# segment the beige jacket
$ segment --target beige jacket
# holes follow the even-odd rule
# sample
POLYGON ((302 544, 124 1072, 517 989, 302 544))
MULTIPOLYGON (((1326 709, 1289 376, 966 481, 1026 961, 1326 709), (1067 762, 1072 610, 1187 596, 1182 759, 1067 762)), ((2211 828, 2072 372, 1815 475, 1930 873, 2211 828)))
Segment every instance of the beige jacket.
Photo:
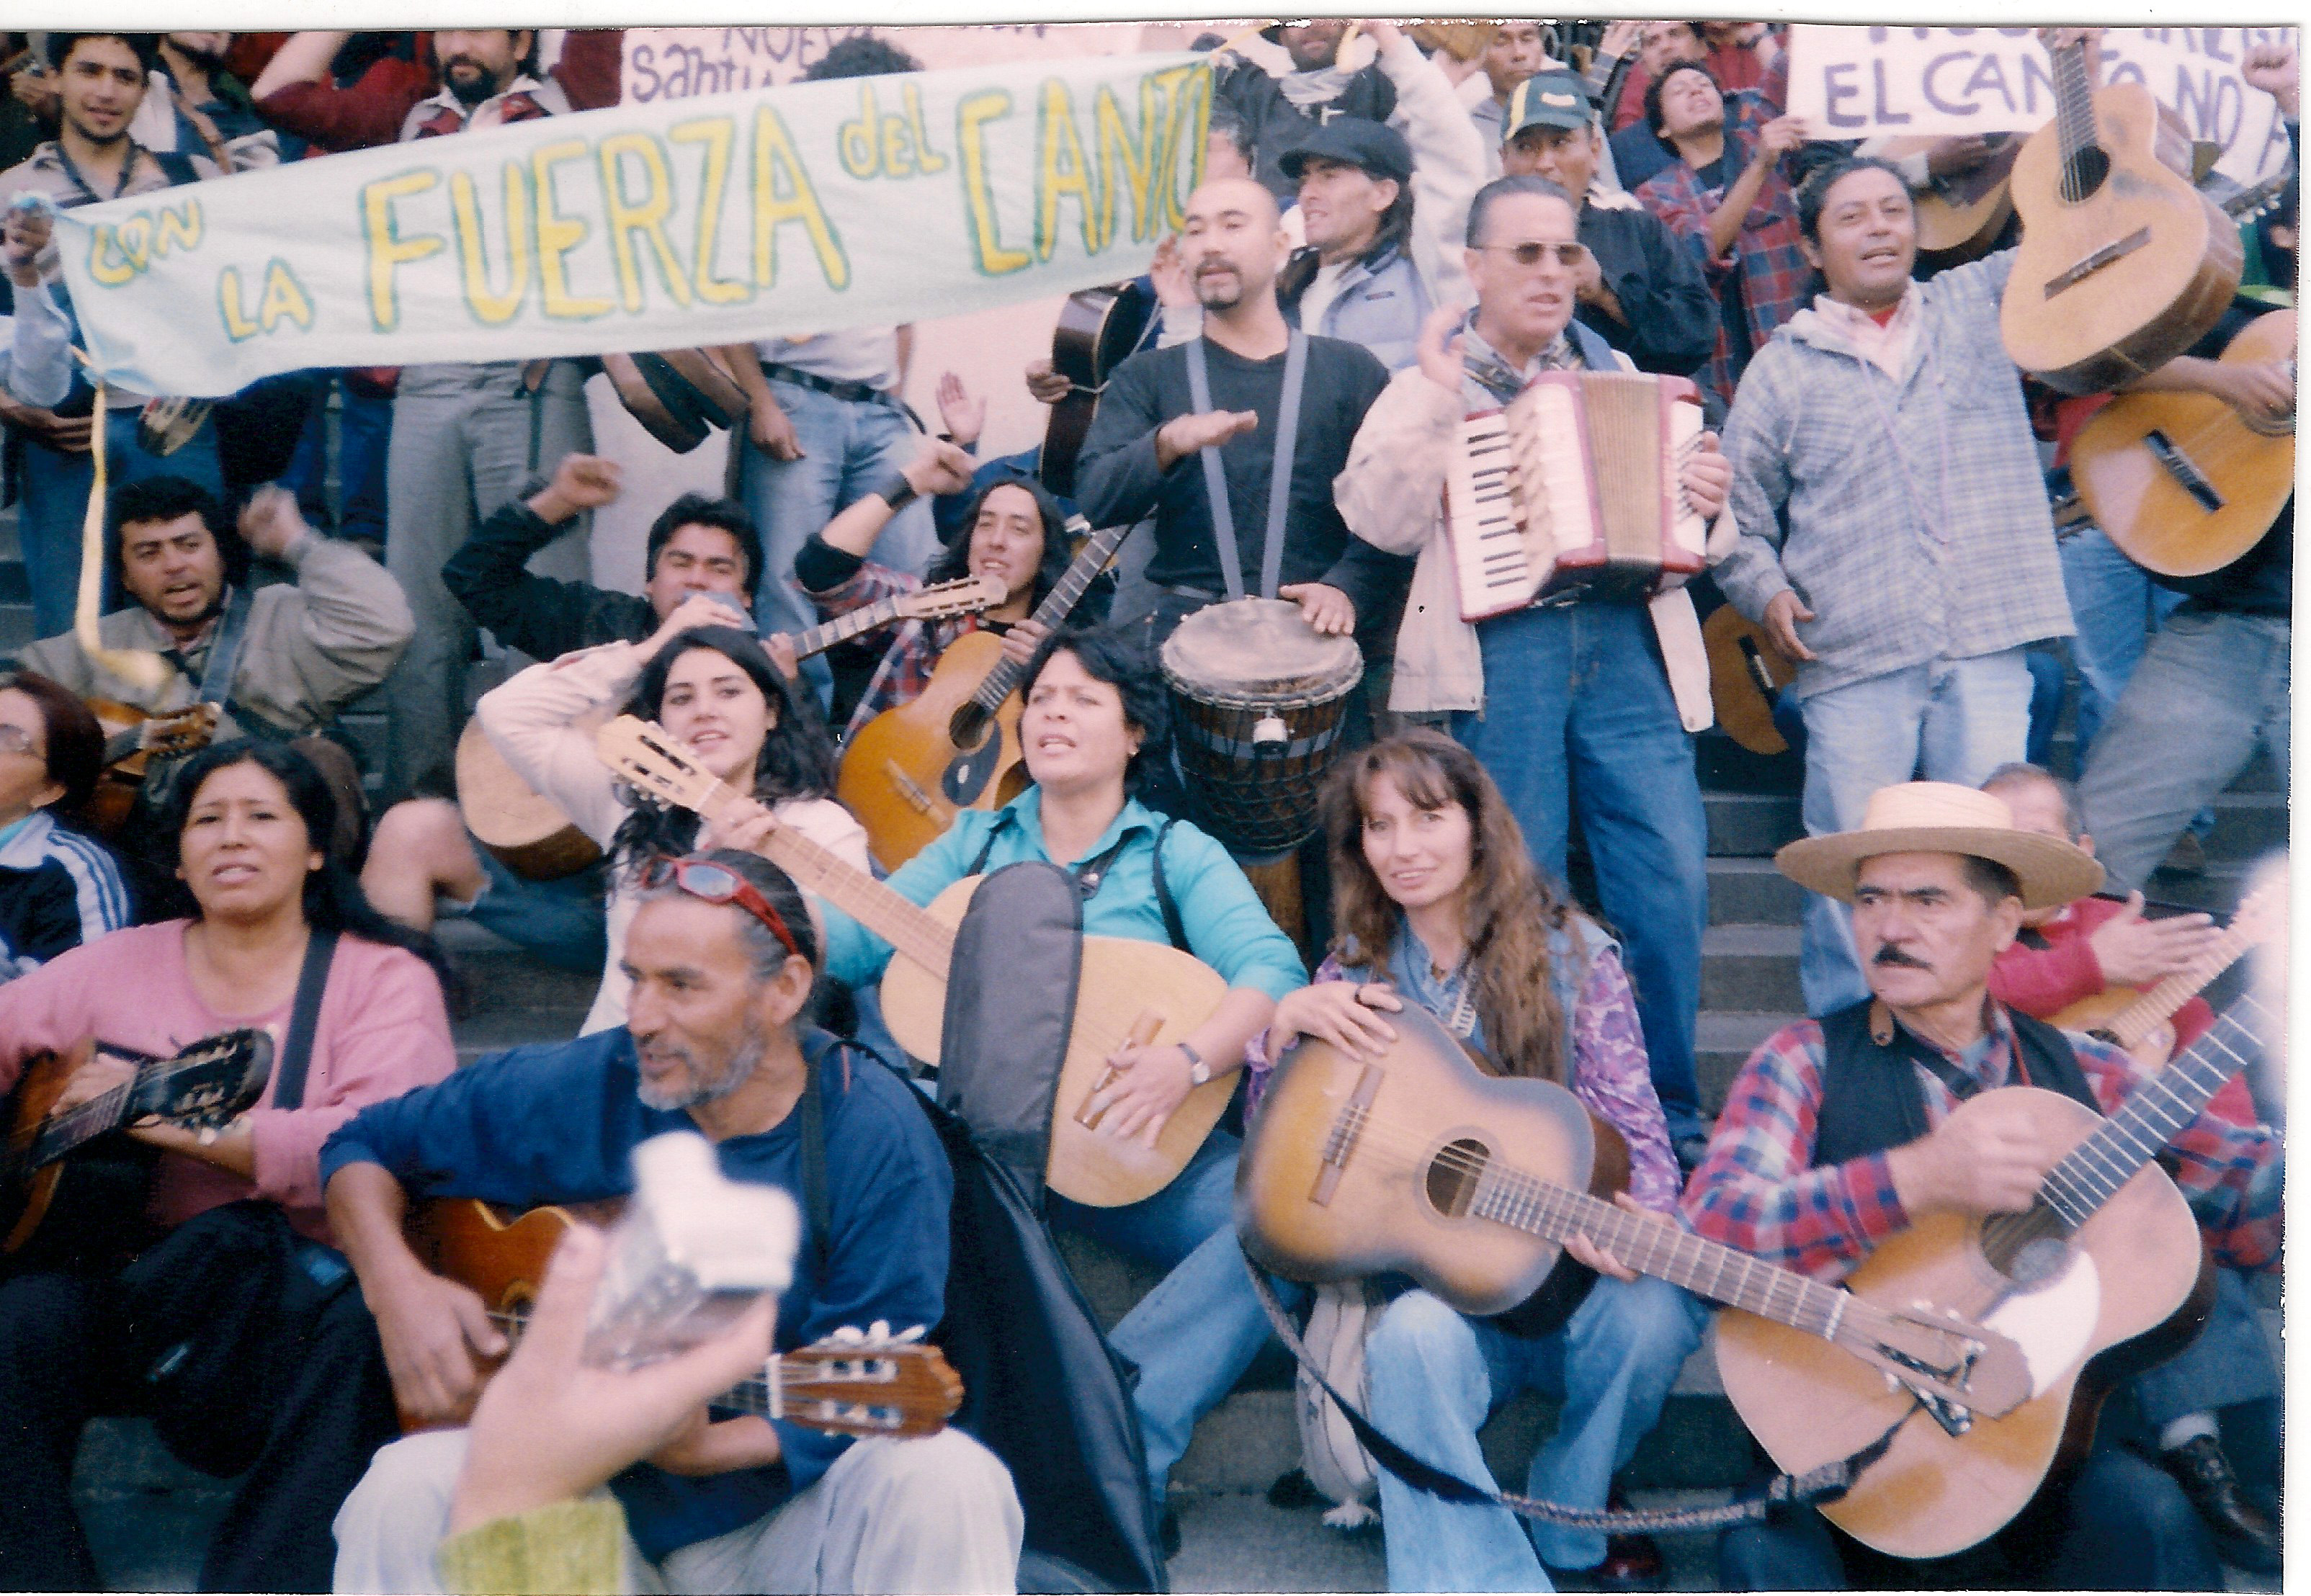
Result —
MULTIPOLYGON (((257 589, 231 686, 231 702, 282 734, 304 735, 326 727, 341 706, 383 681, 414 633, 413 615, 398 582, 379 564, 351 545, 308 533, 290 547, 285 559, 297 573, 295 585, 275 584, 257 589)), ((193 703, 211 640, 206 636, 186 654, 195 677, 175 673, 158 693, 148 692, 94 665, 71 632, 31 644, 19 656, 25 667, 48 675, 81 695, 111 699, 157 714, 193 703)), ((103 616, 99 628, 106 647, 163 652, 173 639, 144 608, 134 606, 103 616)), ((229 713, 219 726, 220 738, 242 731, 229 713)))
MULTIPOLYGON (((1390 708, 1402 714, 1483 710, 1487 688, 1476 627, 1461 618, 1443 499, 1448 459, 1466 408, 1463 399, 1428 379, 1417 364, 1400 371, 1367 413, 1334 488, 1337 507, 1352 533, 1386 552, 1418 555, 1398 638, 1390 708)), ((1707 667, 1691 597, 1680 589, 1657 596, 1650 606, 1683 726, 1692 733, 1713 723, 1707 667)), ((1725 514, 1713 527, 1708 545, 1713 561, 1735 540, 1731 519, 1725 514)))

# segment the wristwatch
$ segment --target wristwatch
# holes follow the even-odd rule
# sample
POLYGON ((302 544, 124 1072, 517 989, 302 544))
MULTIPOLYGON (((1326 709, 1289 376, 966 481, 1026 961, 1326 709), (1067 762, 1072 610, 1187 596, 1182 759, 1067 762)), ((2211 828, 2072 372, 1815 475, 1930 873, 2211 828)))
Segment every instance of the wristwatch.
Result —
POLYGON ((1183 1040, 1173 1043, 1187 1058, 1190 1064, 1190 1076, 1191 1086, 1198 1086, 1207 1084, 1212 1078, 1209 1067, 1194 1047, 1183 1040))

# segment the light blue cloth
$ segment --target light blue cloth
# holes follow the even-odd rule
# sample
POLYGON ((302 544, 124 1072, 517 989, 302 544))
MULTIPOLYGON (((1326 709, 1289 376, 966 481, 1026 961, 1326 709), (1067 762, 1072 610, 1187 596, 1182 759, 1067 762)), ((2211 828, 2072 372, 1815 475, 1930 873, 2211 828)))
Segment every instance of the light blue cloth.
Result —
MULTIPOLYGON (((2023 647, 1992 654, 1914 666, 1813 694, 1801 701, 1807 732, 1802 820, 1809 836, 1853 830, 1861 825, 1870 797, 1882 787, 1923 779, 1977 787, 1997 765, 2026 757, 2032 682, 2023 647)), ((1854 946, 1847 905, 1818 894, 1808 894, 1801 955, 1801 981, 1808 1013, 1818 1017, 1871 996, 1854 946)))
MULTIPOLYGON (((1164 846, 1165 877, 1191 952, 1234 987, 1250 987, 1278 999, 1307 982, 1307 973, 1289 939, 1277 928, 1241 870, 1219 843, 1188 822, 1174 824, 1164 846)), ((1040 789, 1032 787, 1002 810, 964 812, 947 831, 892 875, 885 885, 920 906, 968 873, 992 830, 1003 824, 984 867, 987 873, 1027 859, 1073 866, 1083 860, 1053 861, 1045 849, 1040 818, 1040 789)), ((1130 840, 1108 868, 1099 890, 1084 905, 1084 934, 1162 943, 1169 940, 1153 884, 1154 846, 1164 817, 1130 799, 1083 857, 1095 859, 1129 833, 1130 840)), ((827 973, 856 988, 878 981, 893 948, 840 909, 826 904, 827 973)), ((1235 1063, 1214 1060, 1216 1071, 1235 1063)))
MULTIPOLYGON (((1530 1386, 1565 1400, 1556 1431, 1532 1458, 1524 1494, 1568 1506, 1602 1508, 1613 1476, 1654 1425, 1680 1366, 1699 1343, 1708 1308, 1684 1289, 1648 1276, 1631 1284, 1601 1278, 1561 1330, 1541 1338, 1521 1338, 1489 1321, 1466 1318, 1423 1290, 1390 1302, 1365 1345, 1370 1416, 1381 1430, 1416 1456, 1475 1484, 1492 1480, 1476 1433, 1491 1411, 1530 1386)), ((1602 1533, 1526 1522, 1502 1506, 1451 1503, 1407 1485, 1384 1469, 1378 1477, 1390 1587, 1393 1591, 1530 1592, 1553 1589, 1542 1563, 1565 1570, 1594 1567, 1605 1555, 1602 1533)))
MULTIPOLYGON (((849 401, 774 377, 769 379, 772 392, 791 423, 804 458, 779 462, 752 445, 744 425, 732 429, 739 456, 739 496, 755 524, 763 551, 765 580, 759 585, 755 603, 756 624, 763 631, 798 632, 818 623, 816 608, 792 580, 797 554, 812 534, 917 456, 920 439, 903 411, 878 401, 849 401)), ((929 500, 920 500, 899 511, 881 532, 869 554, 879 563, 920 577, 939 552, 929 500)), ((832 693, 832 671, 822 655, 800 661, 801 676, 827 705, 832 693)))
POLYGON ((65 312, 45 284, 31 289, 14 289, 15 315, 0 318, 0 326, 4 326, 5 354, 0 358, 0 373, 9 392, 23 403, 46 408, 62 403, 71 388, 72 371, 68 347, 71 327, 65 312))

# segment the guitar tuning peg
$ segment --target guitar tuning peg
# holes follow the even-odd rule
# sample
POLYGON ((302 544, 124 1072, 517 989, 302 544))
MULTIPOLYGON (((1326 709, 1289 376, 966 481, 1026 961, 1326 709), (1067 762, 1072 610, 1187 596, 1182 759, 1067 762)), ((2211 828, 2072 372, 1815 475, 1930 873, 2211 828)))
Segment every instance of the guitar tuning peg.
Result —
POLYGON ((919 1323, 911 1327, 895 1338, 895 1344, 905 1345, 918 1343, 923 1339, 927 1332, 928 1326, 919 1323))

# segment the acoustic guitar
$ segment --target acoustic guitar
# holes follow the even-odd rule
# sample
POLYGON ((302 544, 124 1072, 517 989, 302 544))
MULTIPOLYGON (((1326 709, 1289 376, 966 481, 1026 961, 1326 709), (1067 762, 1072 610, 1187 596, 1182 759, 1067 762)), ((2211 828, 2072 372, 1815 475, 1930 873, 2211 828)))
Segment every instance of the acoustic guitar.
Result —
MULTIPOLYGON (((963 1384, 939 1349, 912 1339, 845 1333, 770 1358, 763 1377, 750 1379, 711 1400, 711 1408, 783 1420, 829 1433, 908 1437, 937 1434, 961 1405, 963 1384)), ((413 1209, 406 1226, 414 1251, 434 1271, 480 1295, 491 1318, 515 1339, 525 1325, 554 1247, 573 1223, 608 1223, 618 1204, 540 1207, 517 1215, 471 1198, 431 1199, 413 1209)), ((403 1413, 404 1432, 465 1420, 419 1421, 403 1413)))
POLYGON ((1773 720, 1774 696, 1795 678, 1796 667, 1774 646, 1767 632, 1727 604, 1712 612, 1701 630, 1709 667, 1713 703, 1718 721, 1737 744, 1753 753, 1769 755, 1787 753, 1791 747, 1773 720))
POLYGON ((1564 1240, 1585 1234, 1626 1265, 1843 1348, 1855 1365, 1945 1402, 1982 1411, 2006 1411, 2028 1391, 2019 1350, 2002 1337, 1956 1318, 1879 1304, 1696 1235, 1669 1219, 1635 1214, 1590 1193, 1595 1175, 1592 1118, 1569 1090, 1543 1080, 1482 1074, 1448 1031, 1411 1005, 1386 1016, 1398 1038, 1378 1059, 1356 1060, 1320 1040, 1307 1039, 1278 1067, 1249 1127, 1238 1170, 1235 1208, 1239 1233, 1251 1256, 1283 1277, 1320 1284, 1401 1271, 1462 1313, 1496 1314, 1527 1303, 1556 1269, 1564 1240))
MULTIPOLYGON (((1931 179, 1927 189, 1914 194, 1917 255, 1925 265, 1940 270, 1988 254, 2015 212, 2009 180, 2023 144, 2017 135, 1993 134, 1984 137, 1990 152, 1985 161, 1968 171, 1931 179)), ((1942 140, 1931 136, 1891 138, 1880 153, 1893 161, 1929 151, 1942 140)))
POLYGON ((2028 1400, 2005 1413, 1947 1408, 1905 1389, 1889 1389, 1879 1370, 1763 1318, 1731 1312, 1718 1321, 1717 1363, 1739 1415, 1781 1468, 1797 1472, 1846 1457, 1891 1435, 1890 1446, 1824 1514, 1862 1542, 1893 1556, 1923 1559, 1958 1553, 1997 1532, 2030 1502, 2052 1472, 2085 1455, 2103 1396, 2116 1382, 2177 1351, 2202 1324, 2212 1294, 2212 1271, 2188 1202, 2152 1157, 2260 1046, 2239 1016, 2261 1007, 2249 998, 2232 1007, 2193 1047, 2142 1086, 2108 1119, 2057 1093, 2021 1086, 1984 1093, 1962 1104, 1950 1119, 2022 1124, 2071 1150, 2049 1172, 2028 1211, 1980 1217, 1937 1211, 1880 1243, 1845 1282, 1855 1302, 1967 1316, 2012 1339, 2028 1365, 2028 1400))
POLYGON ((11 1267, 52 1267, 95 1259, 126 1246, 134 1234, 156 1149, 109 1133, 139 1122, 164 1122, 196 1130, 222 1126, 258 1100, 269 1077, 274 1056, 273 1040, 263 1030, 242 1029, 206 1038, 166 1059, 87 1041, 63 1054, 43 1053, 28 1061, 10 1100, 5 1152, 0 1154, 0 1254, 11 1267), (109 1092, 65 1110, 55 1105, 74 1072, 96 1052, 134 1064, 134 1076, 109 1092))
MULTIPOLYGON (((463 819, 476 839, 519 876, 537 881, 558 879, 589 867, 601 856, 598 846, 566 817, 559 807, 530 787, 490 741, 475 719, 462 732, 456 753, 457 789, 463 819)), ((981 574, 895 596, 807 629, 793 639, 797 658, 807 658, 868 632, 901 620, 938 620, 981 611, 1000 605, 1007 595, 999 579, 981 574)), ((582 730, 593 731, 607 718, 607 711, 594 711, 572 723, 582 730)))
POLYGON ((105 837, 115 835, 132 812, 152 760, 182 757, 205 748, 213 739, 220 720, 219 705, 202 702, 176 711, 155 713, 105 698, 84 699, 106 736, 102 772, 83 812, 91 826, 105 837))
POLYGON ((2050 1022, 2059 1029, 2083 1032, 2124 1049, 2149 1071, 2165 1068, 2176 1044, 2171 1016, 2246 952, 2272 938, 2284 928, 2285 901, 2277 887, 2266 886, 2253 892, 2235 911, 2230 924, 2195 962, 2146 990, 2118 984, 2071 1004, 2053 1016, 2050 1022))
POLYGON ((2091 87, 2083 39, 2050 52, 2057 116, 2026 142, 2013 165, 2010 188, 2025 229, 2001 305, 2004 345, 2017 365, 2062 393, 2102 392, 2157 367, 2204 336, 2228 306, 2242 275, 2243 256, 2236 228, 2220 207, 2193 187, 2191 141, 2178 121, 2139 83, 2091 87))
MULTIPOLYGON (((2222 399, 2202 393, 2140 392, 2122 395, 2091 416, 2073 442, 2071 461, 2073 482, 2097 523, 2126 556, 2153 572, 2172 577, 2198 576, 2223 569, 2260 543, 2295 490, 2294 414, 2267 424, 2251 422, 2222 399)), ((2260 315, 2235 336, 2220 358, 2226 364, 2287 361, 2292 376, 2297 332, 2297 315, 2290 309, 2260 315)))
MULTIPOLYGON (((1092 1207, 1115 1207, 1139 1200, 1167 1186, 1199 1149, 1234 1095, 1232 1072, 1194 1087, 1164 1123, 1155 1147, 1100 1134, 1087 1102, 1107 1081, 1106 1060, 1121 1049, 1174 1041, 1209 1017, 1226 994, 1226 981, 1191 955, 1160 943, 1088 935, 1081 939, 1081 964, 1068 1046, 1055 1094, 1046 1181, 1053 1191, 1092 1207)), ((940 1059, 946 987, 955 933, 980 878, 959 880, 922 908, 787 826, 773 829, 761 850, 804 887, 851 915, 896 950, 881 982, 880 1002, 889 1032, 911 1056, 935 1063, 940 1059)), ((606 763, 640 792, 709 816, 755 802, 735 794, 658 726, 623 716, 597 733, 597 750, 606 763)))
MULTIPOLYGON (((983 631, 959 637, 943 652, 923 693, 911 702, 883 711, 857 730, 845 746, 838 772, 837 798, 862 823, 874 859, 885 872, 895 869, 944 832, 961 810, 999 808, 1028 785, 1016 731, 1021 706, 1016 693, 1025 667, 1003 657, 1001 638, 983 631)), ((1054 629, 1070 614, 1132 528, 1128 525, 1094 532, 1031 618, 1054 629)))
POLYGON ((1120 283, 1081 290, 1070 295, 1061 308, 1053 334, 1052 363, 1054 371, 1070 381, 1069 392, 1051 406, 1037 465, 1038 476, 1051 493, 1066 499, 1075 492, 1077 457, 1091 425, 1101 393, 1112 371, 1136 350, 1156 308, 1152 294, 1134 290, 1132 284, 1120 283))

